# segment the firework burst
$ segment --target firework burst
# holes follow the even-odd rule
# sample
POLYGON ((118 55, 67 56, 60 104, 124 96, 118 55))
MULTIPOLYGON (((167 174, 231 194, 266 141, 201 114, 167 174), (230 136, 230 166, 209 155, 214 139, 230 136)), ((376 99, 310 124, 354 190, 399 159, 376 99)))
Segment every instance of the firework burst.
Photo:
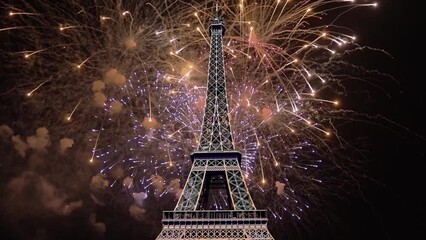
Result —
MULTIPOLYGON (((7 58, 6 69, 16 73, 14 77, 18 91, 32 107, 30 115, 35 116, 34 124, 49 125, 52 133, 63 133, 77 140, 91 139, 87 144, 92 156, 86 161, 99 167, 99 172, 110 177, 110 186, 123 185, 135 192, 154 192, 159 197, 171 192, 178 193, 180 186, 176 179, 184 180, 190 166, 189 154, 198 146, 204 107, 209 50, 208 24, 213 12, 214 1, 207 0, 197 1, 73 1, 57 3, 53 1, 22 1, 1 4, 8 15, 0 34, 17 44, 3 47, 2 51, 7 58)), ((250 191, 258 205, 267 206, 276 220, 290 215, 295 220, 302 219, 309 208, 321 206, 321 196, 334 192, 333 188, 352 176, 346 169, 343 159, 335 153, 345 148, 344 140, 339 137, 333 120, 343 118, 345 111, 339 111, 338 95, 346 90, 344 81, 353 77, 340 75, 339 70, 352 66, 344 59, 345 54, 357 49, 356 38, 349 29, 336 25, 337 20, 343 13, 356 8, 377 6, 376 2, 343 0, 318 0, 304 1, 276 0, 242 1, 219 1, 227 32, 224 38, 224 52, 231 125, 236 148, 244 154, 242 166, 250 191)))

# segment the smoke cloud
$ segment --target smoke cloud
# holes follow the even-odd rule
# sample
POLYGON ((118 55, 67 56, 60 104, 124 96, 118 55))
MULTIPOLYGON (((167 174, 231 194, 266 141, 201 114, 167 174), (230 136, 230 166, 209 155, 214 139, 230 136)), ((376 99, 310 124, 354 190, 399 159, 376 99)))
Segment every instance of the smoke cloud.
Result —
POLYGON ((103 235, 106 231, 106 227, 105 223, 101 222, 97 222, 96 219, 96 214, 91 214, 90 218, 90 222, 95 229, 98 234, 103 235))
POLYGON ((140 207, 143 207, 143 203, 146 198, 148 197, 147 193, 143 192, 138 192, 140 193, 134 193, 132 194, 135 201, 135 204, 140 207))
POLYGON ((158 123, 156 119, 153 117, 144 117, 144 119, 142 123, 143 127, 146 129, 154 129, 158 127, 158 123))
POLYGON ((105 84, 104 82, 100 80, 97 80, 93 82, 92 87, 92 91, 95 92, 100 92, 105 88, 105 84))
POLYGON ((28 144, 27 146, 26 142, 21 139, 20 135, 15 135, 14 137, 13 135, 11 139, 15 149, 17 152, 20 157, 25 158, 26 154, 26 150, 28 149, 28 144))
POLYGON ((90 188, 95 191, 98 190, 104 190, 108 187, 109 183, 107 179, 106 180, 106 176, 101 174, 96 174, 98 175, 93 176, 90 183, 90 188))
POLYGON ((73 140, 69 138, 62 138, 61 140, 60 138, 59 145, 60 143, 59 149, 61 153, 65 152, 65 150, 72 147, 74 143, 74 140, 73 140))
POLYGON ((47 149, 45 149, 51 145, 50 139, 49 132, 46 127, 41 127, 36 130, 36 134, 32 136, 27 137, 27 143, 29 147, 35 150, 43 152, 47 152, 47 149))
POLYGON ((114 68, 112 68, 106 72, 105 81, 107 84, 112 83, 120 86, 124 84, 126 80, 125 76, 118 72, 118 70, 114 68))
POLYGON ((12 129, 6 125, 0 125, 0 137, 4 138, 5 139, 6 139, 10 138, 13 134, 14 133, 12 129))
POLYGON ((133 204, 129 206, 129 212, 131 217, 138 221, 143 221, 145 216, 146 210, 140 207, 135 204, 133 204))
POLYGON ((275 186, 277 189, 277 195, 284 195, 285 183, 282 183, 278 181, 275 182, 275 186))
POLYGON ((180 198, 180 197, 182 193, 183 189, 180 188, 180 179, 176 179, 178 178, 174 179, 169 183, 169 184, 167 188, 168 190, 169 188, 169 192, 174 193, 176 198, 180 198))
POLYGON ((116 100, 112 101, 110 106, 109 113, 111 114, 115 114, 121 112, 122 108, 122 106, 121 102, 120 102, 116 100))
POLYGON ((126 177, 123 181, 123 186, 127 188, 129 188, 133 187, 133 179, 129 177, 126 177))
POLYGON ((105 103, 107 100, 107 98, 104 93, 100 92, 95 92, 94 96, 94 100, 96 104, 102 107, 103 107, 105 103))
POLYGON ((68 196, 64 193, 58 189, 50 182, 42 176, 34 172, 30 171, 25 171, 20 175, 10 180, 8 184, 9 195, 10 199, 21 199, 18 201, 14 201, 13 204, 20 204, 24 205, 36 202, 40 202, 43 207, 54 212, 54 213, 62 215, 68 215, 76 209, 82 207, 82 201, 68 201, 68 196), (34 192, 31 194, 32 198, 27 198, 28 194, 26 191, 30 191, 30 190, 34 192))

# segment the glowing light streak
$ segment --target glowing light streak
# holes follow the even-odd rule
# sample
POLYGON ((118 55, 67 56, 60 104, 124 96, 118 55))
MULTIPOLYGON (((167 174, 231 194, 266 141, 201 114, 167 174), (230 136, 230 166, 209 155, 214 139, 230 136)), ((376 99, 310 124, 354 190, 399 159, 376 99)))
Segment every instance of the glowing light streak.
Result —
POLYGON ((14 12, 10 11, 9 14, 9 16, 22 15, 41 15, 39 14, 28 12, 14 12))
POLYGON ((148 115, 149 119, 149 122, 152 122, 152 112, 151 97, 151 93, 152 92, 148 91, 149 96, 148 101, 149 99, 149 117, 148 115))
POLYGON ((36 91, 47 82, 51 79, 47 79, 49 80, 46 80, 41 83, 35 88, 26 94, 28 97, 31 97, 34 92, 36 91))
POLYGON ((71 119, 74 113, 80 104, 82 100, 82 98, 81 98, 73 109, 72 111, 67 118, 67 121, 71 121, 71 119))
POLYGON ((277 2, 272 13, 270 17, 267 25, 266 28, 269 28, 269 26, 272 20, 274 15, 275 15, 276 10, 280 2, 280 0, 277 0, 277 2))
POLYGON ((17 30, 21 29, 28 28, 27 26, 22 26, 18 27, 12 27, 0 28, 0 32, 5 31, 13 30, 17 30))
POLYGON ((61 31, 63 31, 69 29, 77 28, 79 26, 68 26, 64 27, 60 26, 59 29, 61 31))
POLYGON ((92 151, 92 155, 89 161, 91 163, 93 163, 95 155, 99 140, 102 129, 102 125, 98 132, 97 138, 96 139, 95 144, 92 151))

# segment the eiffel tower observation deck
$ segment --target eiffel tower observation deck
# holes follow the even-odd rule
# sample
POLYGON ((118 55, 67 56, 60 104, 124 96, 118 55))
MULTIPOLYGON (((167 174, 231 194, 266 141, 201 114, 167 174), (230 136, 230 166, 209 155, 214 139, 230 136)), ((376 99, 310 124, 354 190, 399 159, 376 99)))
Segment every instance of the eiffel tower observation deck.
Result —
POLYGON ((274 239, 267 229, 267 215, 265 210, 257 210, 250 195, 241 170, 241 153, 234 149, 231 129, 228 114, 228 106, 227 102, 225 72, 223 57, 223 37, 226 30, 218 14, 218 6, 216 3, 216 17, 210 22, 209 33, 211 39, 206 103, 201 136, 198 151, 191 153, 192 167, 181 196, 174 211, 163 211, 163 228, 156 240, 193 239, 201 240, 214 239, 232 240, 230 239, 270 240, 274 239))

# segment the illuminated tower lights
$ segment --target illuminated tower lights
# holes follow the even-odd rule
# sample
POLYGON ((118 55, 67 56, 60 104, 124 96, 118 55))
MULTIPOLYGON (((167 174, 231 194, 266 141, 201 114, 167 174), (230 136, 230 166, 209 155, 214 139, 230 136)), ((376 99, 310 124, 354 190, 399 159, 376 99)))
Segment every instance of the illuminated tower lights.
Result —
POLYGON ((266 210, 257 210, 249 193, 241 171, 241 153, 234 149, 228 114, 225 73, 223 58, 223 36, 226 30, 218 14, 218 5, 216 5, 216 17, 210 22, 209 31, 211 42, 206 103, 201 136, 199 144, 198 151, 191 153, 192 167, 181 196, 174 211, 163 211, 163 228, 156 240, 187 239, 243 239, 270 240, 274 239, 267 229, 267 221, 266 210))

